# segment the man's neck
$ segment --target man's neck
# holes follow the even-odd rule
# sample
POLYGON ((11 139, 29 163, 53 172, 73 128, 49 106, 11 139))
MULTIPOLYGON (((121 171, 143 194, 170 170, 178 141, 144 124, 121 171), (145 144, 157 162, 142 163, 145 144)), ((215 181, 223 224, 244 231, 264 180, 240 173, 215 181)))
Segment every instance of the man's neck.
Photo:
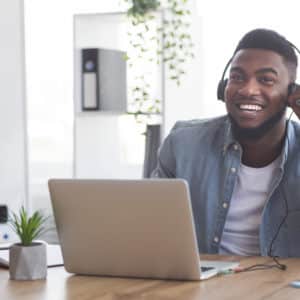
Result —
POLYGON ((282 150, 284 142, 286 128, 286 124, 284 120, 284 124, 282 123, 277 124, 273 129, 264 136, 259 139, 254 140, 241 137, 237 138, 243 149, 242 160, 243 164, 251 167, 258 168, 263 167, 269 164, 277 158, 280 154, 282 150))

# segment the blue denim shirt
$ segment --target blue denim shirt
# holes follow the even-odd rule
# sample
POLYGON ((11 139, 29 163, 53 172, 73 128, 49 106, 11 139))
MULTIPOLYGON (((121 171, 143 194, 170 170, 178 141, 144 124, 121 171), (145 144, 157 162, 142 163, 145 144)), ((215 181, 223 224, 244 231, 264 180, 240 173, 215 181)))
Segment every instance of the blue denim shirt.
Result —
MULTIPOLYGON (((218 253, 226 218, 239 168, 241 164, 242 148, 232 135, 230 122, 227 116, 207 120, 198 120, 179 122, 178 121, 159 149, 158 165, 153 174, 156 177, 183 178, 189 183, 195 226, 200 253, 218 253)), ((290 120, 287 125, 287 132, 280 160, 280 164, 275 173, 276 177, 263 210, 259 233, 261 255, 266 256, 271 243, 277 232, 281 222, 287 217, 274 242, 272 254, 282 257, 291 257, 300 256, 300 124, 290 120)))

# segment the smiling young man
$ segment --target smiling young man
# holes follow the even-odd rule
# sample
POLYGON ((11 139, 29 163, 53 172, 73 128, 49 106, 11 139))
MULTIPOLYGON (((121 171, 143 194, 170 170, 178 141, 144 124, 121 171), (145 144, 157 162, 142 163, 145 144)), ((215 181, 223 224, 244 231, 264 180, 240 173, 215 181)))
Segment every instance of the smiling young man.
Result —
POLYGON ((270 254, 283 257, 300 256, 300 127, 298 123, 286 120, 286 109, 288 105, 300 116, 300 107, 295 104, 300 95, 299 88, 295 83, 297 66, 297 57, 293 46, 284 37, 273 31, 264 29, 257 29, 248 33, 242 38, 229 62, 229 78, 222 81, 221 98, 226 103, 227 115, 209 120, 196 120, 177 123, 165 140, 159 151, 158 165, 154 173, 154 177, 184 178, 189 184, 197 238, 200 252, 205 253, 213 253, 247 255, 266 255, 270 254))

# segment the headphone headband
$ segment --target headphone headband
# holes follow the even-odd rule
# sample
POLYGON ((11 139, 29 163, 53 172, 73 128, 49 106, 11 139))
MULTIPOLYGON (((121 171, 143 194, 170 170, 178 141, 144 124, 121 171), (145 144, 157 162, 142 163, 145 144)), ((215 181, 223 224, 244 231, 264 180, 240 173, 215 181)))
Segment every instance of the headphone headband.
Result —
MULTIPOLYGON (((225 79, 225 77, 227 70, 229 67, 236 53, 236 51, 231 58, 229 60, 226 65, 222 74, 221 80, 219 82, 217 90, 217 99, 222 101, 224 102, 225 100, 225 96, 224 98, 225 93, 225 89, 228 82, 228 79, 225 79)), ((295 83, 291 83, 288 88, 288 94, 291 94, 293 91, 295 87, 295 83)), ((287 41, 290 46, 300 55, 300 51, 294 44, 289 41, 287 41)))
POLYGON ((228 81, 227 78, 225 81, 225 77, 227 70, 229 67, 233 59, 233 56, 232 56, 227 63, 222 74, 221 80, 219 82, 217 90, 217 99, 223 101, 225 101, 224 96, 225 89, 228 81))

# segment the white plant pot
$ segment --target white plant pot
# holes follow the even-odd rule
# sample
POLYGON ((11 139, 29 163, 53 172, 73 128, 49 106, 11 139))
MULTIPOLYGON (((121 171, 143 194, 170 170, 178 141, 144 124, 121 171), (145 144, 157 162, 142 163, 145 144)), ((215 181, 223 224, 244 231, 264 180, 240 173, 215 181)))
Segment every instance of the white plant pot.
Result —
POLYGON ((10 247, 9 254, 9 265, 10 279, 17 280, 30 280, 45 279, 47 276, 47 252, 46 245, 41 243, 34 243, 29 246, 23 246, 20 244, 15 244, 10 247))

